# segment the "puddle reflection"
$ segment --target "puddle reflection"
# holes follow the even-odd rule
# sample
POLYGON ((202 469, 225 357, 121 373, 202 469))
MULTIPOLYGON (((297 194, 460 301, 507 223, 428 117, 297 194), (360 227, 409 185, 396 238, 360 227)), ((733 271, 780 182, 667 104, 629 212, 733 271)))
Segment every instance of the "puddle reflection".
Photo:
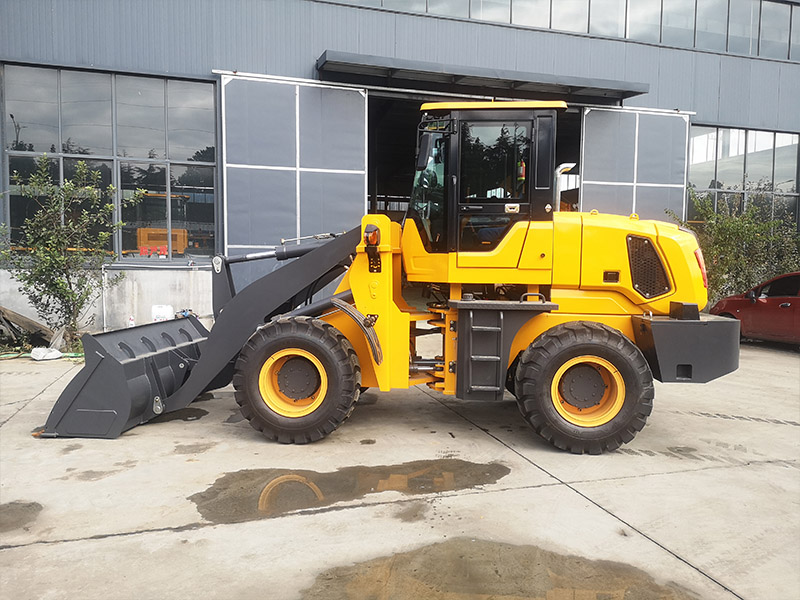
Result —
POLYGON ((371 494, 387 491, 396 491, 411 495, 464 489, 494 483, 511 471, 508 467, 496 463, 478 464, 456 459, 443 459, 428 461, 418 461, 388 466, 359 466, 343 468, 335 472, 324 473, 302 470, 264 469, 239 471, 223 475, 207 490, 189 497, 206 520, 216 523, 233 523, 278 516, 293 511, 327 506, 340 502, 356 500, 371 494))

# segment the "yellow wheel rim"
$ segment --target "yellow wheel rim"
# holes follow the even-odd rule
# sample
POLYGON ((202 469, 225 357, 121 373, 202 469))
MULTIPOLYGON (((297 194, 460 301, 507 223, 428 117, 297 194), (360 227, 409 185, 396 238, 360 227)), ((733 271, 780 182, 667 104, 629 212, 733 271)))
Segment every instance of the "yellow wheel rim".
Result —
POLYGON ((605 359, 591 355, 584 355, 573 358, 566 362, 557 370, 551 385, 551 399, 555 408, 561 417, 570 423, 582 427, 597 427, 608 423, 620 412, 625 400, 625 385, 622 376, 614 365, 605 359), (583 403, 584 407, 570 403, 569 396, 565 391, 570 370, 579 367, 592 367, 599 373, 604 389, 598 391, 598 397, 583 403), (589 407, 584 404, 597 401, 589 407))
POLYGON ((312 413, 322 404, 327 392, 328 382, 324 367, 316 356, 304 350, 297 348, 289 348, 277 352, 269 357, 262 366, 259 375, 259 389, 262 399, 269 409, 282 416, 292 418, 299 418, 312 413), (309 396, 302 398, 293 398, 281 391, 279 383, 279 374, 286 363, 292 358, 302 358, 312 364, 319 377, 319 385, 309 396))

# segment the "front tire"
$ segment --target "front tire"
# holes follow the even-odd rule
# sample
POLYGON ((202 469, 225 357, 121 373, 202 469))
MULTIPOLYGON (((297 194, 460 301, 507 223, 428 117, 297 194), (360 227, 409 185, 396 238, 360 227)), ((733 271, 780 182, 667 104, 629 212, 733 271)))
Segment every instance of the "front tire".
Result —
POLYGON ((329 323, 309 317, 290 317, 271 322, 258 329, 244 346, 236 363, 233 381, 236 400, 244 417, 268 439, 280 442, 301 444, 319 440, 331 433, 349 417, 359 394, 361 378, 361 371, 355 351, 347 339, 329 323))
POLYGON ((577 453, 599 454, 631 441, 644 426, 651 411, 654 392, 652 373, 646 360, 639 349, 619 331, 595 322, 574 322, 556 326, 540 336, 522 353, 515 377, 515 387, 518 404, 523 416, 536 432, 558 448, 577 453))

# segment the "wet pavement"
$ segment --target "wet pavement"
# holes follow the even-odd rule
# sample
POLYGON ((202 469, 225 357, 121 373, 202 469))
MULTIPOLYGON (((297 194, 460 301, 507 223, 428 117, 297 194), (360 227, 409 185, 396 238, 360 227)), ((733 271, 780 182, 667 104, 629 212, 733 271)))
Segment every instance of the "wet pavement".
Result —
POLYGON ((42 426, 60 391, 81 367, 65 360, 42 363, 21 359, 0 362, 0 599, 184 598, 353 599, 377 598, 599 600, 714 598, 795 599, 800 595, 800 353, 786 347, 746 343, 739 372, 708 385, 657 384, 655 406, 647 425, 631 444, 603 456, 575 456, 553 450, 523 423, 512 397, 497 403, 458 402, 422 387, 382 394, 368 390, 348 421, 324 441, 301 447, 268 443, 241 418, 230 389, 218 391, 191 406, 131 430, 117 440, 35 439, 30 433, 42 426))

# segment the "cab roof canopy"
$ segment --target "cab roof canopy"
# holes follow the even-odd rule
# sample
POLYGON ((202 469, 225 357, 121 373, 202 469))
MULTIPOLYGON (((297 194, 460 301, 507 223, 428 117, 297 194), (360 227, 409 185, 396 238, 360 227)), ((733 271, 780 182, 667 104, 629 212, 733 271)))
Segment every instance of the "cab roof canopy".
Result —
POLYGON ((486 110, 509 109, 567 109, 567 104, 563 101, 459 101, 457 102, 431 102, 422 104, 420 111, 443 111, 466 110, 486 110))

